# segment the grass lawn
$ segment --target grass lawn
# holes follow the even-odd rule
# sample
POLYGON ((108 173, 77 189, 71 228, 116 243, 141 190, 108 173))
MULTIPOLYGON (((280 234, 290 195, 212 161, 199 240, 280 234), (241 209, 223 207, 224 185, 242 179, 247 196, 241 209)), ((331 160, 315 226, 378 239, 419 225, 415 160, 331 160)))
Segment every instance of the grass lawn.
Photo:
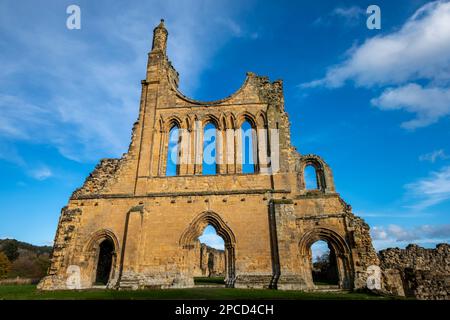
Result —
POLYGON ((194 283, 197 284, 219 284, 224 285, 225 283, 225 278, 223 277, 194 277, 194 283))
POLYGON ((313 300, 319 299, 346 300, 381 300, 389 298, 363 293, 336 293, 314 292, 288 291, 244 289, 210 288, 169 289, 163 290, 147 290, 129 291, 107 290, 53 291, 54 292, 42 291, 38 291, 34 285, 2 285, 0 288, 0 300, 8 300, 63 299, 67 300, 86 299, 175 299, 185 300, 206 299, 290 299, 313 300))

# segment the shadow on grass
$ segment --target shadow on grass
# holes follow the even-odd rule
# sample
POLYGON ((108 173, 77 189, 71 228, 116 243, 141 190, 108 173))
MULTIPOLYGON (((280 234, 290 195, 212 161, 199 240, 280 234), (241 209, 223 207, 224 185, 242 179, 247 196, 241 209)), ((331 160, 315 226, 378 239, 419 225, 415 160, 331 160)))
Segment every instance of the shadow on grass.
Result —
POLYGON ((272 290, 213 288, 199 288, 156 290, 139 290, 135 291, 94 289, 84 290, 44 291, 38 291, 34 285, 6 285, 0 287, 0 299, 7 300, 70 300, 109 300, 113 299, 126 300, 160 299, 165 300, 197 300, 202 299, 215 300, 228 299, 232 300, 236 299, 240 300, 249 299, 312 300, 382 300, 391 299, 394 297, 385 297, 367 293, 343 292, 334 293, 320 292, 284 291, 272 290))
POLYGON ((194 282, 196 285, 203 284, 217 284, 224 285, 225 283, 225 278, 223 277, 194 277, 194 282))

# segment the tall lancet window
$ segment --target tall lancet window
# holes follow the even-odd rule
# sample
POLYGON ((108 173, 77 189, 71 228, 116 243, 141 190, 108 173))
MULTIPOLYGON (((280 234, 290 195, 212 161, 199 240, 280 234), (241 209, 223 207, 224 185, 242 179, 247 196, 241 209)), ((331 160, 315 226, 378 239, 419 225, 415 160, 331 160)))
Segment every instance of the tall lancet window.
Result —
POLYGON ((241 127, 241 134, 242 142, 241 140, 242 152, 242 173, 255 173, 255 162, 257 158, 256 151, 255 139, 256 133, 254 129, 248 121, 245 121, 241 127))
POLYGON ((169 132, 169 137, 167 153, 166 176, 174 176, 179 175, 180 149, 180 143, 181 137, 179 127, 176 125, 174 125, 169 132))
POLYGON ((204 128, 203 137, 203 150, 202 173, 204 175, 215 175, 217 172, 217 158, 216 154, 217 144, 217 131, 215 125, 209 122, 204 128))
POLYGON ((317 172, 315 167, 311 165, 307 165, 305 168, 304 172, 305 188, 308 190, 317 190, 319 189, 317 172))

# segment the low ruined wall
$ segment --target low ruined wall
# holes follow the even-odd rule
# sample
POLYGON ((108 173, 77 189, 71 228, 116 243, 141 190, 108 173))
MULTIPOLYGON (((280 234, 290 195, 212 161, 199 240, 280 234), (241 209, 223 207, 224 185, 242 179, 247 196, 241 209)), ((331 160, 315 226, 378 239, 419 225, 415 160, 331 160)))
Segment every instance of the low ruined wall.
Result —
POLYGON ((194 272, 194 276, 201 277, 212 277, 225 276, 225 252, 222 250, 218 250, 210 247, 205 244, 199 244, 198 247, 199 252, 198 255, 198 260, 196 263, 197 267, 194 272))
POLYGON ((383 285, 384 289, 396 295, 416 297, 418 299, 450 300, 450 244, 438 244, 435 249, 426 249, 416 245, 411 244, 404 249, 394 248, 386 249, 379 252, 380 266, 383 271, 383 285))

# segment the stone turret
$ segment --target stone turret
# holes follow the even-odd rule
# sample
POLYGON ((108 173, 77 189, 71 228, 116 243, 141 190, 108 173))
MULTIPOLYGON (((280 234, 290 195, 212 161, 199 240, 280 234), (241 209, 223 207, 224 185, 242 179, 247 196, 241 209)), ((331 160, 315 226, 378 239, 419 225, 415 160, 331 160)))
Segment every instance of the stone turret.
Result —
POLYGON ((153 32, 154 36, 153 37, 152 52, 159 51, 164 52, 162 53, 166 54, 167 40, 168 36, 168 32, 164 24, 164 19, 161 19, 161 21, 159 25, 155 28, 153 32))

